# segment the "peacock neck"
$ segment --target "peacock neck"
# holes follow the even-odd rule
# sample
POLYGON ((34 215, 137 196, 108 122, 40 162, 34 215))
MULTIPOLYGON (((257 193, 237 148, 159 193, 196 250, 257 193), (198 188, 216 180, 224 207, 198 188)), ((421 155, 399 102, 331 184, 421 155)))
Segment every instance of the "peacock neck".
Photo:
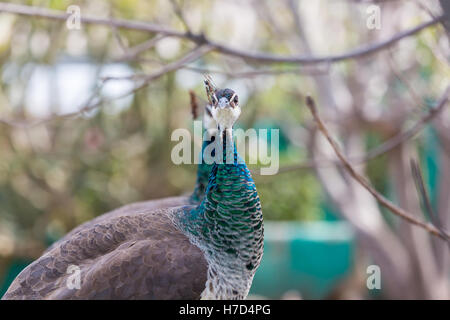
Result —
POLYGON ((205 162, 204 155, 205 150, 207 146, 214 142, 215 138, 214 136, 207 133, 206 137, 202 144, 202 149, 200 157, 200 162, 197 169, 197 173, 196 184, 193 192, 190 198, 191 202, 196 204, 200 202, 203 198, 208 184, 209 178, 213 165, 205 162))
POLYGON ((263 221, 260 202, 253 179, 245 163, 239 156, 232 139, 228 137, 223 137, 222 159, 220 163, 215 162, 211 171, 204 199, 195 209, 186 209, 180 220, 181 227, 194 243, 204 251, 210 266, 208 278, 214 282, 216 277, 220 279, 221 288, 213 288, 212 292, 206 292, 205 296, 228 298, 244 298, 248 293, 254 273, 259 265, 263 251, 263 221), (231 274, 235 275, 232 280, 226 280, 231 274), (230 162, 230 149, 232 157, 230 162))

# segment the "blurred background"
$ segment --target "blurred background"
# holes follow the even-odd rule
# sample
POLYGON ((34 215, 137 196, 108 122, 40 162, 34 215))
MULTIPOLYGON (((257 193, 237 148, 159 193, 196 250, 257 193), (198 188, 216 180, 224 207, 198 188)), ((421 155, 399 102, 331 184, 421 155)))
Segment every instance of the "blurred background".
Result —
MULTIPOLYGON (((349 59, 305 64, 259 61, 213 51, 199 55, 167 72, 159 72, 188 54, 196 47, 189 39, 102 25, 81 23, 81 29, 68 29, 64 21, 0 12, 0 297, 18 273, 52 243, 76 226, 105 212, 132 202, 187 193, 193 189, 197 165, 174 165, 171 160, 171 132, 179 127, 193 130, 189 91, 195 92, 200 107, 204 105, 203 73, 209 73, 219 87, 229 87, 237 91, 243 111, 237 127, 280 129, 280 172, 272 176, 254 175, 265 219, 265 253, 252 287, 251 296, 281 299, 350 299, 449 298, 449 248, 445 242, 404 221, 378 205, 371 195, 347 174, 317 129, 304 103, 305 94, 310 94, 316 99, 321 115, 359 172, 367 177, 379 192, 424 221, 431 218, 422 207, 411 172, 410 159, 416 159, 421 165, 432 207, 448 231, 450 220, 450 111, 447 104, 432 121, 420 122, 436 104, 450 82, 449 38, 442 24, 435 24, 370 54, 349 59), (418 123, 422 128, 412 138, 402 139, 393 147, 382 150, 376 148, 418 123), (381 289, 367 287, 370 265, 380 266, 381 289), (137 89, 144 76, 159 74, 137 89)), ((250 52, 263 52, 283 56, 333 56, 378 43, 433 19, 443 13, 438 0, 390 1, 324 0, 242 1, 91 0, 87 1, 29 0, 7 2, 65 12, 68 6, 77 4, 85 16, 150 22, 178 31, 202 32, 210 39, 229 47, 250 52), (379 8, 379 29, 371 20, 379 8)))

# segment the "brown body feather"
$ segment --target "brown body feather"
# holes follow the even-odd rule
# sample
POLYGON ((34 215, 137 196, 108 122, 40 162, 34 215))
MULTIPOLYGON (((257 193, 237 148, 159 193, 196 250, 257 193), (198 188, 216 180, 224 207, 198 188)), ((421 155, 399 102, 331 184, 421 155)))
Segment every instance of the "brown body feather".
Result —
POLYGON ((106 222, 111 219, 121 216, 128 216, 137 213, 145 211, 160 209, 164 208, 175 207, 190 204, 190 196, 178 196, 176 197, 169 197, 139 202, 132 203, 118 208, 111 211, 103 214, 91 220, 87 221, 73 229, 63 237, 54 243, 46 249, 45 253, 50 251, 61 243, 69 239, 75 234, 81 231, 89 228, 96 224, 106 222))
POLYGON ((144 204, 140 203, 112 211, 117 217, 105 219, 74 233, 67 239, 61 242, 23 270, 11 285, 3 299, 199 299, 207 278, 207 264, 202 251, 191 243, 186 236, 175 227, 170 216, 170 209, 148 210, 144 204), (80 268, 80 289, 69 289, 68 282, 72 274, 66 272, 72 264, 80 268), (129 213, 119 213, 121 209, 129 213))

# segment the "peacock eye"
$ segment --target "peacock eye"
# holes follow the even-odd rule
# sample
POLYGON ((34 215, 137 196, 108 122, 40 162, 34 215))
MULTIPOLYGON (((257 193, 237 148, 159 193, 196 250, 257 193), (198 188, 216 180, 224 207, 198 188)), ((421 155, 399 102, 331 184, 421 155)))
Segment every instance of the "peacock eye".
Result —
POLYGON ((236 105, 238 102, 238 98, 239 97, 235 96, 234 100, 233 100, 236 105))

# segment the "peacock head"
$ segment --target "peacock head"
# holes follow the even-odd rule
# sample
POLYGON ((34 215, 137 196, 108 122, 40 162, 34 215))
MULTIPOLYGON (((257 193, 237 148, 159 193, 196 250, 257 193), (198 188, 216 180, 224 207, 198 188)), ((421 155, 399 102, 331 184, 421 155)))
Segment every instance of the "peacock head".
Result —
POLYGON ((215 85, 214 86, 211 79, 208 75, 204 82, 209 103, 210 111, 216 127, 214 131, 214 137, 218 132, 220 139, 215 142, 223 142, 226 144, 226 148, 221 150, 226 153, 226 163, 234 163, 236 150, 234 146, 232 129, 235 122, 240 116, 241 111, 237 94, 231 89, 217 89, 215 85))
POLYGON ((217 90, 211 95, 211 113, 213 118, 216 122, 221 132, 227 130, 231 130, 235 122, 239 117, 241 113, 241 109, 239 105, 238 95, 231 89, 226 88, 217 90))

